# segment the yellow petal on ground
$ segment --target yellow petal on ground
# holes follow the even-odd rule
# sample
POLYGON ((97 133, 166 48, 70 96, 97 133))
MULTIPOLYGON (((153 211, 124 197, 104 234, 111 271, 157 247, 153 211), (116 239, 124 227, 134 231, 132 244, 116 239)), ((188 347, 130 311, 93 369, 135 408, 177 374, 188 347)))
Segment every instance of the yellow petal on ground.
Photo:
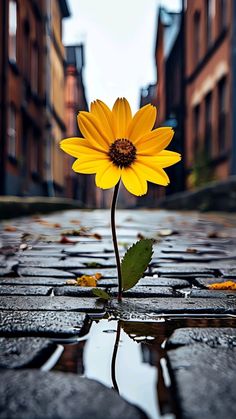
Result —
POLYGON ((156 118, 156 108, 150 104, 143 107, 138 111, 137 111, 129 125, 128 130, 128 139, 132 140, 135 145, 136 141, 143 136, 151 131, 155 122, 156 118))
POLYGON ((154 158, 156 162, 160 167, 165 168, 177 163, 178 162, 181 160, 181 156, 179 153, 170 151, 168 150, 163 150, 154 157, 154 158))
POLYGON ((91 103, 91 113, 98 119, 106 133, 106 136, 110 141, 111 144, 115 139, 115 131, 114 120, 112 112, 106 104, 100 100, 97 100, 91 103))
POLYGON ((80 277, 78 277, 76 281, 78 286, 85 287, 96 287, 97 285, 97 281, 95 277, 91 275, 83 275, 80 277))
POLYGON ((107 160, 96 160, 96 158, 92 156, 91 155, 91 159, 89 160, 78 159, 73 163, 72 168, 75 172, 85 174, 93 174, 95 173, 106 164, 107 164, 107 160))
POLYGON ((169 179, 167 175, 163 169, 158 167, 153 168, 152 166, 149 166, 141 161, 136 161, 135 163, 135 167, 138 172, 143 174, 143 176, 147 181, 164 186, 166 186, 170 183, 169 179))
POLYGON ((132 115, 130 106, 128 102, 125 98, 118 98, 114 104, 112 111, 113 117, 114 115, 115 131, 115 135, 116 139, 128 138, 127 137, 127 130, 130 123, 132 119, 132 115))
POLYGON ((90 141, 94 146, 95 147, 107 151, 110 143, 105 134, 97 118, 92 114, 91 113, 82 111, 78 115, 78 122, 79 128, 84 137, 90 141))
POLYGON ((112 162, 105 162, 102 167, 101 166, 97 172, 95 180, 97 186, 103 189, 108 189, 114 187, 118 182, 120 178, 121 174, 121 169, 113 164, 112 162))
POLYGON ((137 196, 139 196, 143 195, 147 193, 147 182, 141 171, 135 169, 135 164, 131 167, 122 169, 122 173, 121 178, 124 185, 127 190, 131 193, 137 196))
POLYGON ((149 155, 152 156, 158 153, 167 147, 173 138, 174 132, 172 128, 166 127, 161 127, 150 132, 139 139, 135 144, 135 145, 137 149, 137 154, 149 155))
POLYGON ((207 286, 209 288, 207 289, 222 290, 236 290, 236 282, 232 281, 228 281, 224 282, 214 283, 207 286))

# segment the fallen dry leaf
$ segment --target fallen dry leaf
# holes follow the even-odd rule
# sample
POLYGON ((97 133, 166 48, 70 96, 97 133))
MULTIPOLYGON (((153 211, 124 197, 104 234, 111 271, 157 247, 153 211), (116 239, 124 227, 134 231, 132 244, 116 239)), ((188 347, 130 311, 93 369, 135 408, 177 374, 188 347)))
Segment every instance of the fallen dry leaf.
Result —
POLYGON ((62 235, 60 240, 59 243, 66 244, 71 244, 74 243, 72 244, 76 243, 72 240, 63 235, 62 235))
POLYGON ((102 274, 100 273, 95 273, 95 275, 94 275, 97 280, 98 280, 102 278, 102 274))
POLYGON ((71 225, 72 224, 79 225, 81 224, 80 221, 76 220, 70 220, 71 225))
POLYGON ((174 234, 173 230, 169 229, 162 229, 164 230, 160 230, 158 233, 158 235, 162 237, 169 236, 173 234, 174 234))
POLYGON ((137 236, 138 239, 141 240, 145 238, 143 234, 142 233, 138 233, 137 236))
POLYGON ((9 232, 13 232, 17 231, 17 228, 14 226, 8 225, 4 227, 4 231, 9 232))
POLYGON ((227 281, 225 282, 214 283, 209 285, 208 284, 208 289, 221 290, 236 290, 236 283, 233 281, 227 281))
POLYGON ((78 285, 77 280, 73 279, 68 279, 66 282, 67 285, 78 285))
POLYGON ((91 237, 93 237, 97 239, 97 240, 101 240, 102 238, 102 236, 100 234, 96 233, 92 234, 91 237))
POLYGON ((197 249, 193 248, 187 248, 186 251, 188 253, 197 253, 197 249))
POLYGON ((96 287, 97 283, 97 278, 96 280, 95 276, 86 275, 82 275, 82 276, 77 278, 77 283, 79 286, 86 287, 96 287))

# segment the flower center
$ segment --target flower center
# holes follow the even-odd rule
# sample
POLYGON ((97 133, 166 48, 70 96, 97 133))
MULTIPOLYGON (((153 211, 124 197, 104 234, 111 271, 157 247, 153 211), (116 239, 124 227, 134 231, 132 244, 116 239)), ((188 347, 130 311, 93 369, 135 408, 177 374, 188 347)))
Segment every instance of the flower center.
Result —
POLYGON ((108 154, 111 160, 116 166, 121 167, 127 167, 131 165, 134 161, 136 158, 136 149, 132 142, 128 139, 122 138, 123 139, 118 139, 114 141, 115 142, 111 144, 108 154))

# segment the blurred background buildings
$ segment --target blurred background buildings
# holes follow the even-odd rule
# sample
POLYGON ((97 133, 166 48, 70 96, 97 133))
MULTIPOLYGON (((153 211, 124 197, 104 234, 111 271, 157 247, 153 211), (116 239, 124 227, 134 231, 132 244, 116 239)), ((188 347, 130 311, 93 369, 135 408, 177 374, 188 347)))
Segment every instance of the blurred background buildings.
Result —
MULTIPOLYGON (((1 0, 0 7, 0 195, 37 196, 57 196, 73 198, 88 207, 101 207, 109 205, 110 192, 104 192, 95 187, 94 177, 75 174, 71 169, 73 159, 62 152, 59 147, 60 140, 66 137, 80 136, 76 120, 77 111, 88 109, 83 76, 85 66, 86 46, 75 41, 73 45, 64 46, 62 40, 62 22, 71 15, 67 0, 1 0)), ((172 180, 169 187, 165 188, 150 184, 148 194, 136 201, 134 197, 123 191, 121 198, 122 205, 131 207, 136 205, 155 206, 160 197, 204 185, 214 180, 223 180, 236 173, 236 3, 232 0, 184 0, 180 12, 170 11, 160 5, 157 10, 154 57, 156 69, 156 82, 140 88, 140 107, 150 102, 159 108, 156 126, 172 126, 175 131, 174 150, 182 153, 183 161, 167 170, 172 180)))

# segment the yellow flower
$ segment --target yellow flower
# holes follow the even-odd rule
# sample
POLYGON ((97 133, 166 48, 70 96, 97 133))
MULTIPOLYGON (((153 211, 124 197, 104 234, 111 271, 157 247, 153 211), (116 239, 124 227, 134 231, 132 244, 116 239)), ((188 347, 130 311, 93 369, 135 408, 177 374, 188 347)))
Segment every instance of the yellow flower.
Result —
POLYGON ((61 141, 60 146, 65 152, 77 158, 72 167, 75 172, 86 174, 96 174, 95 182, 98 187, 105 189, 114 187, 121 179, 126 189, 131 193, 138 196, 146 194, 147 190, 147 181, 164 186, 168 185, 169 179, 166 173, 163 169, 176 163, 181 159, 180 153, 164 150, 169 144, 174 134, 171 127, 163 127, 152 130, 156 119, 156 108, 149 104, 143 107, 132 117, 130 106, 126 98, 118 98, 111 111, 103 101, 97 100, 92 103, 90 112, 79 112, 78 121, 79 128, 84 138, 69 138, 61 141))

